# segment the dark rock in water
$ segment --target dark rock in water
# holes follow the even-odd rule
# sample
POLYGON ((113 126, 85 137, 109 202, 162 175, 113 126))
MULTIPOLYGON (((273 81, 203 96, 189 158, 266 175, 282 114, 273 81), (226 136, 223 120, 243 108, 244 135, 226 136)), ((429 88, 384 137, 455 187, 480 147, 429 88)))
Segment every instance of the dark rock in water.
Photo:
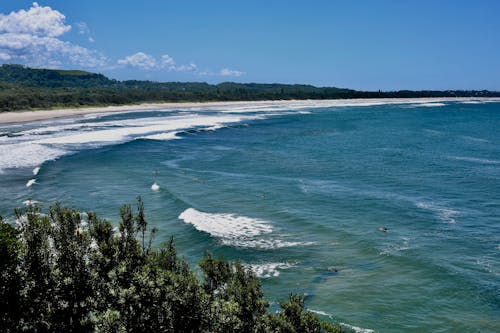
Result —
POLYGON ((339 271, 339 269, 335 267, 331 266, 332 267, 328 267, 328 272, 331 274, 337 274, 339 271))
POLYGON ((315 283, 321 283, 327 280, 329 276, 336 275, 340 272, 340 269, 333 266, 330 266, 325 270, 320 273, 322 274, 314 278, 312 282, 315 283))

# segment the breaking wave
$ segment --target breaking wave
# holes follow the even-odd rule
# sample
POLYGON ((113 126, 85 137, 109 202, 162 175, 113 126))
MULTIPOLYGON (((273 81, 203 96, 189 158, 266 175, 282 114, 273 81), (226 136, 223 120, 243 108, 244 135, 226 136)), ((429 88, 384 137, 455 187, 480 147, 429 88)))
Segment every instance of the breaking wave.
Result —
POLYGON ((275 230, 269 221, 232 214, 222 213, 209 213, 201 212, 193 208, 188 208, 178 216, 183 222, 193 225, 198 231, 207 233, 216 238, 224 245, 247 248, 252 248, 271 249, 296 246, 305 245, 312 245, 316 243, 312 242, 307 242, 287 241, 273 237, 275 235, 270 235, 275 230))
POLYGON ((244 265, 254 272, 257 277, 264 278, 277 277, 280 275, 280 271, 283 270, 288 269, 296 265, 284 262, 278 263, 272 263, 250 264, 244 265))

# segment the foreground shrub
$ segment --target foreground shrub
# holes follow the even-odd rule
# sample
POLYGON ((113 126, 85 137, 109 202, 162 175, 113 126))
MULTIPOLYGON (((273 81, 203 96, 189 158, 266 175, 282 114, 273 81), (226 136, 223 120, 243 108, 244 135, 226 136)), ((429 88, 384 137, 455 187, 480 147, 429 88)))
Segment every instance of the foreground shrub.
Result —
POLYGON ((178 259, 172 238, 163 248, 152 248, 151 243, 155 230, 148 228, 141 199, 139 197, 136 214, 129 204, 121 208, 121 220, 116 231, 111 223, 92 213, 84 214, 55 204, 46 216, 35 206, 16 212, 18 225, 14 227, 0 220, 0 327, 2 332, 254 332, 337 332, 338 328, 320 320, 313 314, 305 310, 302 297, 291 294, 289 300, 281 304, 282 310, 275 313, 268 312, 269 304, 262 291, 260 282, 252 272, 240 264, 214 258, 207 252, 200 263, 202 279, 198 278, 183 259, 178 259))

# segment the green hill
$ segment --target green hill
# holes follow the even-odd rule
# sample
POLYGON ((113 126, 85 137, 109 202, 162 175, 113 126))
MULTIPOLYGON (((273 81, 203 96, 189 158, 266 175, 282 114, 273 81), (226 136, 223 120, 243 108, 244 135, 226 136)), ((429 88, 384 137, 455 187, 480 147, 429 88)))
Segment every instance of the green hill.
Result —
POLYGON ((331 87, 316 87, 311 85, 289 84, 270 84, 226 82, 214 85, 203 82, 161 82, 133 80, 121 81, 110 79, 103 75, 79 70, 67 70, 35 69, 22 66, 5 64, 0 67, 0 111, 6 111, 51 108, 128 104, 132 103, 155 102, 245 101, 268 100, 319 99, 374 98, 435 97, 500 97, 500 92, 482 91, 410 91, 406 90, 382 92, 358 91, 350 89, 331 87))

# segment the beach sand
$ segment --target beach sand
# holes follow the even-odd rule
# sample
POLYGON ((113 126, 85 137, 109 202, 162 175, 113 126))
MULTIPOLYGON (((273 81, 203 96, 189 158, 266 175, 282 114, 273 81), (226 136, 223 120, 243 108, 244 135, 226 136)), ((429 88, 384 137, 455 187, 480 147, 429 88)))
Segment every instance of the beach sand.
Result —
POLYGON ((44 110, 28 111, 0 112, 0 124, 1 124, 36 121, 39 120, 45 120, 54 118, 67 117, 97 113, 129 111, 153 110, 162 109, 187 108, 207 106, 225 106, 246 104, 253 103, 266 103, 264 102, 207 102, 189 103, 150 103, 126 105, 99 107, 69 108, 44 110))
POLYGON ((70 117, 89 114, 112 112, 140 111, 183 108, 216 107, 222 107, 248 105, 256 106, 272 104, 275 105, 283 105, 291 103, 306 103, 316 104, 320 104, 332 106, 361 106, 383 104, 432 103, 451 101, 480 101, 484 100, 493 101, 500 101, 500 98, 395 98, 388 98, 386 99, 348 99, 326 100, 269 100, 265 101, 203 102, 169 103, 150 103, 126 105, 99 107, 69 108, 44 110, 28 111, 0 112, 0 124, 17 123, 51 119, 53 118, 70 117))

